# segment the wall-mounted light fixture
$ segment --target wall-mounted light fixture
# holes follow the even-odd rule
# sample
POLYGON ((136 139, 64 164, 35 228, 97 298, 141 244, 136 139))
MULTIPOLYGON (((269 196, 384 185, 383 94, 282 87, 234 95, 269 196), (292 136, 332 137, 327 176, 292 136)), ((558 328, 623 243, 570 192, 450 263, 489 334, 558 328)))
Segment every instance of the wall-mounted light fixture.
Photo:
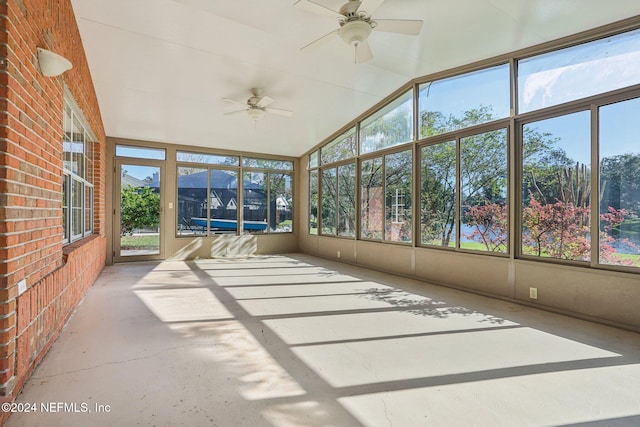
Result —
POLYGON ((38 62, 41 74, 47 77, 54 77, 59 75, 72 68, 72 63, 64 57, 51 51, 37 47, 38 57, 38 62))

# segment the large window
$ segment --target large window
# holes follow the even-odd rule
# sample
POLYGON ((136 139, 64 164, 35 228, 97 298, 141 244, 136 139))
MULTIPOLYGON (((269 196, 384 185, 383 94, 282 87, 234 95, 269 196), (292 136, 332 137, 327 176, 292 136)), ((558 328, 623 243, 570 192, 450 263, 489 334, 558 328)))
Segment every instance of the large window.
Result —
POLYGON ((457 170, 456 141, 448 141, 422 147, 421 152, 421 226, 421 244, 449 247, 455 247, 456 237, 456 216, 457 212, 456 183, 457 170))
MULTIPOLYGON (((248 171, 244 168, 244 207, 243 212, 245 233, 257 234, 291 232, 293 231, 293 173, 273 170, 248 171)), ((288 169, 293 163, 283 161, 270 163, 269 166, 283 166, 288 169)))
POLYGON ((582 111, 527 124, 522 127, 522 212, 521 216, 522 228, 522 253, 526 255, 571 260, 590 261, 590 226, 591 174, 590 149, 591 145, 590 128, 590 115, 588 111, 582 111))
POLYGON ((599 262, 603 264, 640 267, 640 124, 637 119, 640 109, 640 97, 632 100, 604 106, 599 109, 599 191, 600 197, 599 228, 599 262))
POLYGON ((267 233, 267 220, 269 217, 269 207, 270 201, 268 172, 259 171, 252 172, 244 172, 243 176, 244 190, 244 198, 243 202, 244 206, 243 212, 244 214, 245 230, 250 233, 255 234, 267 233))
POLYGON ((460 248, 501 253, 506 253, 508 249, 508 211, 507 188, 508 171, 507 164, 507 129, 500 129, 466 137, 460 140, 460 196, 461 202, 460 223, 460 248))
POLYGON ((237 196, 238 190, 237 183, 238 169, 224 169, 193 167, 182 166, 178 168, 177 181, 177 236, 237 233, 237 215, 238 208, 237 196))
POLYGON ((499 129, 461 137, 457 140, 439 142, 421 147, 421 181, 420 244, 425 245, 505 254, 508 250, 508 147, 507 129, 499 129))
POLYGON ((289 173, 280 173, 272 171, 268 172, 269 180, 269 232, 292 232, 293 220, 293 176, 289 173))
POLYGON ((319 156, 318 151, 315 151, 309 155, 309 166, 308 164, 309 169, 317 168, 319 164, 318 157, 319 159, 319 156))
POLYGON ((384 204, 383 181, 383 167, 382 156, 368 160, 364 160, 361 165, 360 191, 361 195, 360 222, 360 237, 364 239, 382 239, 383 233, 384 204))
POLYGON ((415 232, 417 245, 503 255, 513 248, 512 256, 532 260, 621 269, 640 266, 640 129, 638 122, 640 103, 640 29, 636 29, 526 57, 516 54, 479 70, 417 83, 361 120, 354 120, 343 134, 331 140, 310 155, 310 233, 317 209, 320 213, 322 234, 353 236, 350 218, 358 216, 357 239, 411 243, 415 232), (357 175, 357 215, 349 198, 357 175), (418 179, 418 207, 413 204, 414 179, 418 179), (414 162, 413 151, 420 157, 414 162))
POLYGON ((337 187, 338 183, 337 176, 337 168, 329 168, 322 170, 322 180, 321 189, 322 199, 321 204, 322 208, 321 217, 321 233, 324 235, 337 235, 337 187))
POLYGON ((407 150, 385 156, 385 240, 410 243, 412 239, 412 188, 413 184, 412 175, 412 154, 411 150, 407 150))
POLYGON ((548 107, 640 83, 640 30, 628 32, 518 61, 518 111, 522 113, 548 107))
POLYGON ((187 162, 215 165, 238 166, 239 164, 239 157, 237 156, 219 155, 206 153, 202 153, 182 151, 177 151, 176 156, 176 160, 179 162, 187 162))
POLYGON ((308 230, 309 234, 318 234, 318 211, 319 193, 318 170, 310 170, 309 173, 309 225, 308 230))
POLYGON ((242 164, 243 167, 258 168, 264 169, 279 170, 286 170, 291 171, 294 169, 294 165, 292 161, 284 160, 266 159, 247 157, 243 157, 242 164))
POLYGON ((95 139, 75 102, 67 92, 65 96, 64 109, 63 173, 63 193, 62 208, 63 230, 63 242, 68 243, 78 240, 93 233, 93 224, 94 218, 93 183, 95 171, 94 154, 95 139))
POLYGON ((363 161, 360 182, 361 203, 360 238, 410 243, 412 239, 412 150, 403 151, 363 161))
POLYGON ((357 149, 355 127, 347 131, 321 148, 321 159, 323 165, 355 157, 357 153, 357 149))
POLYGON ((349 163, 349 164, 323 169, 322 174, 322 235, 335 235, 347 237, 355 237, 355 213, 356 201, 355 174, 356 172, 355 163, 349 163))
POLYGON ((421 84, 419 88, 419 135, 420 139, 508 117, 510 106, 509 65, 505 64, 458 76, 421 84))
POLYGON ((178 162, 177 205, 177 236, 184 236, 245 233, 254 234, 261 234, 287 232, 293 232, 293 162, 288 160, 264 159, 245 157, 240 162, 240 157, 207 153, 177 151, 176 158, 178 162), (239 216, 242 208, 242 220, 239 216))
POLYGON ((412 141, 413 121, 413 90, 410 90, 362 122, 360 126, 360 154, 368 153, 407 142, 412 141))
POLYGON ((125 157, 138 158, 143 159, 162 160, 166 160, 166 153, 165 149, 122 145, 116 145, 116 156, 125 157))
POLYGON ((356 167, 354 162, 349 164, 338 167, 338 218, 337 222, 338 226, 338 235, 348 237, 355 237, 356 229, 356 167))
POLYGON ((177 233, 179 236, 196 235, 203 235, 207 234, 207 221, 209 201, 208 195, 208 169, 196 167, 178 167, 177 179, 178 183, 177 222, 177 233))

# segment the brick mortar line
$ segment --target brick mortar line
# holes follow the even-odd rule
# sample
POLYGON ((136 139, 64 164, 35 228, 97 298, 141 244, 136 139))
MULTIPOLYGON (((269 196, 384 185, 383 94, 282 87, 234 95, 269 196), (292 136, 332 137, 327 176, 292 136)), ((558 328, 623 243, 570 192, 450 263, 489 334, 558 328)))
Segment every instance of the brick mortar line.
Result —
MULTIPOLYGON (((55 182, 45 178, 41 176, 18 169, 0 166, 0 169, 11 170, 15 172, 19 172, 21 174, 26 177, 30 177, 36 179, 43 180, 49 182, 55 182)), ((27 185, 32 185, 25 182, 14 179, 4 178, 0 178, 0 181, 13 182, 22 184, 27 185)), ((45 168, 40 168, 41 171, 47 172, 56 177, 60 177, 60 182, 62 182, 62 174, 58 175, 53 172, 48 170, 45 168)))
MULTIPOLYGON (((62 162, 61 160, 59 164, 55 164, 41 156, 36 156, 46 162, 47 164, 57 168, 63 169, 62 162)), ((0 153, 5 155, 10 156, 19 160, 24 161, 24 159, 15 155, 15 154, 4 151, 0 151, 0 153)), ((19 143, 13 140, 7 138, 3 138, 5 142, 12 144, 22 147, 19 143)), ((19 136, 26 138, 26 136, 19 134, 19 136)), ((0 128, 8 126, 0 125, 0 128)), ((24 152, 28 152, 28 151, 23 148, 24 152)), ((60 144, 62 147, 62 140, 60 144)), ((45 168, 44 170, 49 170, 45 168)))
MULTIPOLYGON (((0 208, 0 212, 15 211, 23 211, 25 210, 42 212, 43 211, 49 210, 53 211, 62 210, 62 205, 58 208, 35 208, 23 206, 6 206, 0 208)), ((56 216, 44 216, 46 217, 32 218, 20 218, 21 221, 28 220, 36 220, 49 219, 60 218, 56 216)), ((0 220, 0 224, 5 221, 0 220)))
MULTIPOLYGON (((19 222, 34 221, 38 221, 42 219, 52 219, 61 218, 61 216, 52 216, 54 217, 33 218, 27 218, 29 219, 22 218, 0 219, 0 223, 12 223, 19 222)), ((8 233, 1 233, 0 235, 3 235, 8 233)))
MULTIPOLYGON (((25 258, 26 255, 23 255, 23 256, 9 260, 0 260, 0 265, 4 264, 8 264, 9 262, 14 261, 17 259, 20 259, 25 258)), ((35 264, 43 258, 38 258, 37 260, 26 265, 22 267, 17 270, 16 271, 22 270, 26 268, 35 264)), ((0 277, 9 277, 16 273, 15 272, 14 270, 14 272, 6 274, 7 275, 0 274, 0 277)), ((37 270, 37 272, 43 271, 42 270, 42 269, 37 270)), ((32 254, 36 252, 34 252, 29 252, 29 254, 32 254)), ((52 254, 51 256, 55 255, 56 254, 52 254)), ((51 247, 53 246, 49 246, 47 247, 51 247)))
MULTIPOLYGON (((29 90, 29 86, 18 85, 27 96, 28 99, 21 95, 18 90, 14 89, 10 84, 8 88, 14 97, 9 96, 6 98, 11 104, 15 106, 18 111, 27 114, 31 117, 26 111, 18 107, 19 100, 25 105, 31 107, 34 113, 37 113, 33 105, 41 107, 44 115, 38 117, 50 119, 48 121, 50 124, 55 116, 51 114, 48 108, 48 104, 45 99, 41 97, 37 98, 33 96, 33 93, 39 93, 33 89, 29 90)), ((16 61, 12 61, 7 55, 7 66, 11 64, 17 70, 16 61)), ((14 80, 18 80, 15 75, 11 73, 7 67, 7 72, 8 76, 14 80)), ((11 54, 16 55, 13 49, 8 48, 8 53, 11 54)), ((64 117, 64 106, 60 111, 62 117, 64 117)), ((27 75, 33 80, 37 81, 32 74, 27 75)), ((46 86, 41 86, 43 92, 47 92, 46 86)), ((23 78, 27 79, 23 73, 20 73, 23 78)), ((21 65, 25 64, 21 62, 17 63, 21 65)), ((40 127, 41 129, 45 130, 44 128, 40 127)), ((20 120, 14 117, 15 119, 20 120)))
MULTIPOLYGON (((67 263, 63 263, 61 266, 57 267, 39 280, 42 281, 46 277, 50 275, 64 267, 67 263)), ((7 278, 12 276, 16 272, 11 272, 13 273, 0 274, 0 278, 7 278)), ((30 263, 20 268, 22 270, 36 263, 38 260, 30 263)), ((16 259, 15 258, 11 260, 5 260, 7 261, 0 260, 0 264, 5 264, 16 259)), ((83 239, 88 238, 94 236, 100 236, 100 234, 94 233, 83 238, 83 239)), ((49 245, 45 248, 50 248, 55 245, 49 245)), ((60 254, 60 259, 63 259, 62 254, 60 254)), ((57 242, 56 245, 63 242, 57 242)), ((30 255, 34 252, 29 252, 30 255)), ((14 284, 12 287, 17 285, 14 284)), ((23 256, 19 258, 23 258, 23 256)), ((56 254, 51 254, 54 255, 56 254)), ((37 270, 40 271, 42 270, 37 270)))
MULTIPOLYGON (((19 243, 9 246, 3 246, 2 249, 10 249, 27 244, 27 243, 38 242, 49 239, 56 236, 56 234, 50 234, 52 235, 40 237, 30 240, 27 242, 19 243)), ((14 235, 20 235, 25 234, 30 232, 32 231, 28 231, 25 233, 19 233, 14 235)), ((63 243, 62 238, 62 234, 60 234, 60 242, 57 243, 63 243)), ((51 230, 58 227, 50 227, 51 230)), ((52 245, 48 245, 43 248, 43 249, 50 246, 52 245)), ((47 229, 42 229, 38 231, 43 231, 47 229)), ((0 259, 0 263, 4 262, 0 259)))
MULTIPOLYGON (((29 91, 27 87, 19 85, 19 87, 24 88, 24 92, 28 95, 28 99, 19 94, 17 90, 13 89, 11 85, 8 90, 15 96, 12 98, 8 96, 8 102, 15 106, 18 111, 24 113, 30 118, 33 116, 18 106, 19 102, 31 107, 32 112, 36 113, 36 117, 40 117, 43 119, 48 119, 48 123, 54 122, 54 117, 49 111, 47 103, 45 102, 43 98, 36 98, 32 96, 31 91, 29 91), (43 115, 37 115, 37 111, 31 106, 35 104, 43 109, 43 115)), ((16 76, 7 70, 7 74, 12 80, 17 81, 16 76)), ((17 68, 14 62, 7 58, 7 63, 12 65, 17 68)), ((38 124, 38 127, 45 132, 47 130, 38 124)), ((47 92, 46 87, 42 87, 43 92, 47 92)), ((21 123, 22 123, 18 118, 12 117, 21 123)), ((63 114, 64 110, 61 110, 61 114, 63 114)), ((37 120, 33 120, 37 125, 37 120)), ((23 63, 19 64, 23 66, 23 63)), ((25 79, 27 78, 23 75, 25 79)))
MULTIPOLYGON (((44 141, 47 145, 52 146, 54 145, 50 140, 46 138, 46 134, 40 134, 35 131, 28 126, 19 119, 14 116, 7 113, 6 116, 10 118, 15 122, 20 123, 26 130, 35 135, 38 140, 44 141)), ((34 138, 31 138, 27 135, 18 131, 17 127, 16 127, 13 122, 10 123, 2 124, 0 127, 12 130, 19 136, 26 139, 31 142, 33 142, 34 138)), ((4 138, 4 139, 17 145, 21 146, 20 144, 8 138, 4 138)), ((56 142, 56 145, 59 141, 61 148, 64 141, 60 140, 56 142)), ((64 135, 64 130, 62 130, 61 135, 64 135)))
MULTIPOLYGON (((33 41, 37 41, 37 37, 38 31, 32 27, 30 19, 26 18, 20 19, 19 17, 18 21, 21 27, 28 27, 31 31, 27 32, 35 37, 24 37, 24 31, 20 31, 17 27, 17 23, 10 19, 7 19, 8 24, 7 29, 9 35, 18 35, 13 37, 16 45, 21 50, 9 49, 9 51, 16 59, 16 61, 11 60, 7 54, 7 58, 10 63, 24 65, 25 63, 19 60, 20 58, 19 52, 24 54, 27 59, 27 64, 30 64, 29 57, 35 54, 29 50, 22 48, 24 46, 31 46, 33 41), (13 29, 13 32, 9 27, 10 25, 13 29)), ((33 68, 36 74, 32 74, 30 67, 23 67, 23 69, 27 69, 29 73, 19 73, 26 79, 37 80, 37 68, 33 68)), ((25 91, 33 101, 30 91, 25 90, 25 91)), ((44 92, 47 86, 41 86, 44 92)))
MULTIPOLYGON (((60 299, 67 289, 73 288, 71 284, 83 275, 85 270, 81 274, 77 276, 67 283, 67 285, 62 288, 61 292, 57 293, 45 307, 34 317, 31 320, 25 327, 22 331, 18 331, 17 323, 13 326, 6 329, 6 333, 7 332, 14 328, 16 329, 15 339, 17 342, 17 338, 26 330, 38 320, 38 318, 42 317, 48 308, 53 305, 56 301, 60 299)), ((51 275, 65 267, 61 265, 61 267, 55 270, 43 278, 38 282, 30 287, 28 289, 44 281, 51 275)), ((97 260, 99 256, 95 256, 90 260, 89 264, 91 264, 97 260)), ((72 312, 75 307, 71 307, 72 312)), ((17 312, 17 304, 16 306, 16 314, 17 312)))
MULTIPOLYGON (((50 201, 54 201, 58 202, 62 205, 62 199, 57 197, 48 199, 43 199, 42 195, 36 196, 37 195, 19 193, 11 192, 3 192, 2 195, 24 197, 30 199, 34 198, 40 200, 50 201)), ((50 193, 57 195, 61 193, 61 192, 27 184, 23 184, 22 188, 38 189, 43 192, 50 193)), ((0 184, 1 182, 14 183, 18 181, 8 181, 0 179, 0 184)), ((4 206, 4 208, 11 208, 18 207, 20 206, 4 206)), ((34 209, 38 209, 36 206, 34 209)))
MULTIPOLYGON (((40 249, 38 249, 38 250, 26 253, 27 254, 22 255, 19 257, 6 260, 0 260, 0 265, 5 264, 7 264, 14 261, 26 258, 27 256, 32 254, 36 254, 40 249)), ((42 259, 40 256, 37 260, 23 267, 18 269, 19 270, 23 269, 33 264, 42 259)), ((52 245, 46 246, 43 249, 56 247, 57 243, 52 245)), ((54 256, 57 254, 53 253, 49 256, 54 256)))
POLYGON ((21 235, 28 232, 36 232, 53 229, 54 228, 60 227, 63 225, 55 225, 57 226, 40 227, 36 228, 32 228, 28 230, 11 232, 1 233, 0 232, 0 237, 7 237, 17 235, 21 235))

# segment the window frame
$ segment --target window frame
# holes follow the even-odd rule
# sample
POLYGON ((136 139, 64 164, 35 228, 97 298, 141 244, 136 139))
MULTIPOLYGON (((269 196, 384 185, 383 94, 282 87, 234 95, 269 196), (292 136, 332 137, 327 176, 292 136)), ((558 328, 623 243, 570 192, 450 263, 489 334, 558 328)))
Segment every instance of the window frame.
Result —
MULTIPOLYGON (((509 117, 501 120, 494 121, 455 131, 441 134, 418 141, 417 145, 418 155, 415 173, 419 190, 422 182, 422 164, 423 160, 422 151, 423 147, 450 142, 455 142, 456 156, 455 166, 456 172, 455 193, 455 217, 456 225, 454 246, 439 246, 422 243, 422 239, 420 231, 422 223, 420 215, 414 220, 418 222, 414 225, 417 235, 415 241, 417 247, 440 250, 478 254, 501 257, 509 257, 512 252, 512 240, 510 232, 513 226, 510 214, 514 200, 514 193, 510 184, 510 178, 512 174, 511 153, 513 149, 513 142, 511 136, 511 126, 509 117), (461 233, 462 187, 461 180, 461 141, 466 138, 481 134, 505 129, 506 139, 506 145, 505 149, 507 185, 506 191, 507 209, 507 235, 506 252, 493 252, 460 247, 461 233)), ((418 200, 422 197, 423 192, 419 191, 418 200)))
POLYGON ((190 167, 207 170, 207 225, 204 234, 190 234, 184 235, 178 234, 178 225, 180 221, 178 209, 176 209, 176 227, 174 231, 175 238, 213 237, 223 234, 234 234, 232 233, 212 233, 209 218, 210 213, 211 175, 211 170, 228 171, 236 171, 236 224, 243 224, 236 227, 235 236, 250 234, 259 235, 270 235, 293 234, 295 229, 295 206, 294 208, 296 170, 294 161, 288 158, 277 158, 259 157, 248 155, 226 154, 214 151, 202 150, 197 152, 188 150, 177 150, 175 159, 176 169, 176 180, 175 185, 176 191, 175 200, 176 206, 180 206, 179 197, 179 168, 190 167), (244 230, 245 188, 244 178, 246 173, 264 173, 266 186, 266 204, 267 226, 264 233, 252 233, 244 230), (269 226, 271 216, 270 195, 272 174, 281 174, 289 176, 291 187, 291 226, 288 231, 272 231, 269 226), (238 165, 205 162, 178 160, 179 153, 186 153, 195 155, 212 156, 222 158, 238 158, 238 165), (273 167, 244 166, 250 161, 267 162, 266 166, 282 166, 281 168, 273 167))
POLYGON ((95 148, 98 142, 82 112, 69 90, 65 86, 63 101, 62 184, 62 224, 63 228, 62 239, 63 245, 68 245, 94 234, 95 224, 95 189, 93 181, 96 169, 95 148), (69 136, 74 134, 74 126, 80 126, 79 130, 82 135, 81 152, 75 152, 74 147, 79 143, 69 136), (75 207, 73 198, 77 185, 80 192, 78 196, 79 205, 75 207), (81 162, 74 172, 73 163, 81 162), (74 218, 76 209, 80 212, 79 218, 74 218))
MULTIPOLYGON (((319 188, 322 177, 322 164, 312 166, 311 157, 319 159, 322 149, 351 128, 355 128, 358 153, 355 157, 357 188, 357 240, 395 244, 384 239, 373 239, 362 236, 362 216, 363 198, 361 181, 364 162, 381 156, 385 171, 384 159, 387 154, 410 147, 414 150, 412 171, 413 187, 413 247, 471 253, 479 255, 505 257, 530 261, 567 264, 608 270, 638 272, 639 268, 599 263, 599 248, 598 229, 599 207, 597 197, 593 197, 590 207, 591 251, 590 262, 534 257, 522 255, 522 154, 523 124, 587 109, 591 111, 591 139, 590 143, 591 159, 591 189, 599 188, 600 173, 599 160, 598 109, 606 105, 640 97, 640 83, 617 88, 542 108, 520 113, 518 109, 519 97, 518 65, 520 61, 636 31, 635 37, 640 37, 640 20, 627 20, 506 54, 414 79, 391 94, 366 112, 356 118, 316 146, 309 154, 309 170, 316 170, 319 188), (506 254, 460 248, 461 201, 460 146, 462 138, 498 129, 504 129, 506 136, 506 175, 507 231, 506 254), (420 89, 430 82, 458 77, 505 65, 509 67, 510 112, 509 116, 422 138, 419 134, 420 107, 419 103, 420 89), (422 244, 421 219, 422 147, 454 139, 456 146, 456 240, 454 248, 422 244), (411 140, 400 144, 372 150, 362 153, 362 129, 373 118, 384 115, 393 110, 391 106, 409 92, 413 98, 412 115, 413 127, 411 140)), ((633 40, 627 52, 636 52, 633 40)), ((320 187, 318 203, 322 200, 322 192, 320 187)), ((345 160, 329 164, 334 167, 345 160)))
MULTIPOLYGON (((358 206, 359 200, 358 194, 359 188, 358 163, 355 158, 349 158, 336 163, 332 163, 309 171, 310 173, 315 171, 317 173, 318 185, 318 222, 317 235, 321 236, 325 236, 351 240, 357 239, 360 227, 359 216, 358 218, 359 210, 358 206), (354 216, 354 230, 352 235, 346 235, 340 234, 340 230, 339 226, 340 220, 340 191, 341 189, 340 168, 347 167, 353 164, 355 171, 354 184, 356 192, 355 205, 353 208, 354 216), (323 233, 322 228, 323 221, 322 214, 322 202, 325 197, 322 184, 324 171, 330 170, 335 170, 336 188, 336 194, 334 195, 335 209, 334 217, 335 229, 335 233, 323 233)), ((311 184, 311 177, 308 182, 311 184)))

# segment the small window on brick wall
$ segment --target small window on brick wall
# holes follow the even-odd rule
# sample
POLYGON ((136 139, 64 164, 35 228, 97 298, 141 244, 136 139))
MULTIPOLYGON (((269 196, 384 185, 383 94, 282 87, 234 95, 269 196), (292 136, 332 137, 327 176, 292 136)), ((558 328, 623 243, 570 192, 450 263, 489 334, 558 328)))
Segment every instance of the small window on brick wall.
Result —
POLYGON ((71 243, 93 233, 94 206, 93 201, 93 182, 94 164, 93 149, 95 139, 92 134, 75 102, 70 95, 66 93, 64 105, 63 173, 63 198, 62 202, 63 236, 64 243, 71 243))

